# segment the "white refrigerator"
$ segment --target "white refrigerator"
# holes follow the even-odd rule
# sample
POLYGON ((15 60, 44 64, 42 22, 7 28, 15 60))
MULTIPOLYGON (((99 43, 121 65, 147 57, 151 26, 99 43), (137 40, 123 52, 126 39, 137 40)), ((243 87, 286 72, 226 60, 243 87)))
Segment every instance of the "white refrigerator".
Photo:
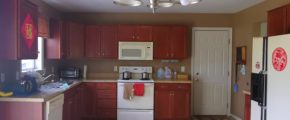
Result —
POLYGON ((290 119, 290 114, 289 110, 290 106, 290 66, 288 62, 290 50, 290 34, 285 35, 275 36, 272 37, 256 38, 253 39, 252 58, 252 66, 251 89, 251 120, 285 120, 290 119))

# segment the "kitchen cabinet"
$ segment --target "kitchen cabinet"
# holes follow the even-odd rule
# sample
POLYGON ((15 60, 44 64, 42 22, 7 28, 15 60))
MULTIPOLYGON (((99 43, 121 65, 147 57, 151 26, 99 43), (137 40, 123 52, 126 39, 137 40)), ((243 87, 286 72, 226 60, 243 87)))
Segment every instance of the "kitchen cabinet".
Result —
POLYGON ((268 36, 272 36, 286 34, 290 32, 290 5, 285 5, 287 6, 284 6, 268 11, 268 36))
POLYGON ((64 41, 62 33, 63 29, 63 22, 60 20, 54 19, 50 19, 49 24, 49 29, 50 33, 49 38, 45 41, 46 43, 46 58, 49 59, 60 59, 64 57, 64 41))
POLYGON ((126 41, 147 42, 152 41, 152 26, 144 25, 119 25, 118 28, 118 40, 121 41, 126 41))
POLYGON ((64 22, 63 27, 64 27, 63 31, 65 42, 66 43, 64 47, 64 57, 69 59, 82 58, 84 55, 84 40, 85 42, 84 33, 84 26, 82 24, 74 22, 69 21, 65 21, 67 22, 64 22))
POLYGON ((154 51, 154 58, 157 59, 183 59, 187 57, 187 39, 188 33, 186 26, 170 25, 166 26, 155 26, 153 27, 153 31, 154 51))
POLYGON ((79 85, 72 88, 67 91, 65 91, 64 96, 63 114, 63 120, 81 120, 83 115, 83 110, 82 106, 83 100, 83 86, 81 85, 79 85))
POLYGON ((85 113, 83 118, 86 120, 92 119, 111 120, 116 120, 117 118, 117 87, 116 83, 85 83, 85 113))
POLYGON ((38 36, 41 37, 48 38, 49 36, 49 23, 47 19, 43 16, 40 16, 38 19, 38 36))
POLYGON ((0 15, 1 20, 0 23, 1 30, 0 33, 1 38, 0 42, 2 43, 0 46, 0 59, 10 59, 14 60, 19 59, 36 59, 38 55, 37 47, 38 25, 38 7, 34 4, 30 2, 27 0, 5 0, 5 4, 1 4, 0 7, 1 8, 0 15))
POLYGON ((251 112, 251 99, 250 95, 247 95, 246 93, 245 98, 244 113, 244 120, 250 120, 251 114, 250 116, 251 112))
POLYGON ((117 58, 118 56, 118 44, 116 30, 117 32, 117 26, 103 25, 101 26, 86 26, 85 38, 86 42, 85 47, 86 45, 85 53, 86 57, 91 58, 117 58))
POLYGON ((154 101, 155 111, 155 120, 190 120, 190 106, 191 84, 182 84, 164 83, 156 83, 155 86, 155 96, 154 101))

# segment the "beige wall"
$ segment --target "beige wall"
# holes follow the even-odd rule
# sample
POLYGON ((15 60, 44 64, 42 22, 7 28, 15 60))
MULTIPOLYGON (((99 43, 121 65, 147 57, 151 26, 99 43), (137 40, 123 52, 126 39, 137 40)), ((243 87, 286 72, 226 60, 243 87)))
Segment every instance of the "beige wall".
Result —
MULTIPOLYGON (((267 21, 267 11, 280 6, 290 3, 290 1, 288 0, 266 0, 266 1, 262 3, 235 14, 233 18, 234 26, 234 30, 233 34, 234 38, 233 49, 233 61, 235 61, 235 52, 236 54, 235 48, 239 46, 247 46, 247 63, 246 67, 247 73, 245 76, 241 76, 238 81, 239 86, 239 90, 238 93, 232 93, 232 105, 231 109, 232 113, 238 116, 239 117, 243 118, 244 108, 244 96, 242 92, 243 89, 248 90, 250 90, 251 63, 252 55, 251 56, 252 44, 252 37, 255 36, 259 35, 258 33, 257 25, 258 23, 267 21)), ((236 66, 233 66, 233 71, 235 67, 236 66)), ((235 74, 235 71, 231 72, 235 74)))

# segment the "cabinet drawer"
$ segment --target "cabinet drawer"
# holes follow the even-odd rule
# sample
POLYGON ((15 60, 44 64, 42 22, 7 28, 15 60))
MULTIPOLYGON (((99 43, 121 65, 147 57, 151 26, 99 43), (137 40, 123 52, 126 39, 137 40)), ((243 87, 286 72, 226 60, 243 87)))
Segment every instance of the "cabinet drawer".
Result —
POLYGON ((116 90, 116 84, 114 83, 97 83, 96 85, 96 89, 99 90, 116 90))
POLYGON ((191 88, 191 84, 179 83, 159 83, 154 86, 156 86, 155 89, 158 90, 190 90, 191 88))
POLYGON ((191 88, 191 84, 174 84, 173 89, 176 90, 190 90, 191 88))
POLYGON ((96 94, 97 99, 101 99, 112 98, 116 98, 117 94, 116 96, 116 90, 98 90, 97 89, 96 94))
POLYGON ((117 108, 117 103, 116 99, 100 99, 96 101, 96 107, 99 108, 108 108, 112 109, 117 108))
POLYGON ((98 109, 97 112, 97 118, 108 119, 117 119, 117 109, 98 109))
POLYGON ((173 84, 172 84, 159 83, 155 85, 155 89, 158 90, 170 90, 174 87, 173 84))

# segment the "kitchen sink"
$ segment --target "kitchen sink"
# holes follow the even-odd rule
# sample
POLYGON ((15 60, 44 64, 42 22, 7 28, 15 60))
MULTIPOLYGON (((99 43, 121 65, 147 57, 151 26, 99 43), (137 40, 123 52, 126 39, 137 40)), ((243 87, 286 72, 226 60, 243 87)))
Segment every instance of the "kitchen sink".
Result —
POLYGON ((63 89, 67 88, 72 84, 75 82, 72 80, 64 80, 66 81, 62 81, 50 82, 46 83, 42 85, 41 85, 40 89, 63 89))

